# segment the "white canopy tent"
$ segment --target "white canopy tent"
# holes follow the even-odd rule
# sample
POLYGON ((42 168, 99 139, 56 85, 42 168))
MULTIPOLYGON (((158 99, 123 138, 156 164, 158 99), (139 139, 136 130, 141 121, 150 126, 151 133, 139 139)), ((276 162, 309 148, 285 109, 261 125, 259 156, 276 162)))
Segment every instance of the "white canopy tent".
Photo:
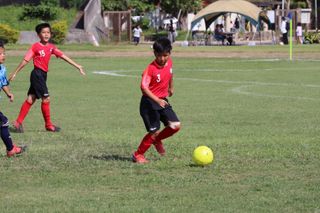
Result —
POLYGON ((246 17, 254 26, 257 26, 259 22, 262 10, 260 8, 253 4, 247 1, 243 0, 221 0, 213 3, 209 5, 197 13, 191 23, 191 28, 193 28, 197 23, 203 19, 205 20, 206 28, 208 28, 218 17, 227 13, 236 13, 246 17))

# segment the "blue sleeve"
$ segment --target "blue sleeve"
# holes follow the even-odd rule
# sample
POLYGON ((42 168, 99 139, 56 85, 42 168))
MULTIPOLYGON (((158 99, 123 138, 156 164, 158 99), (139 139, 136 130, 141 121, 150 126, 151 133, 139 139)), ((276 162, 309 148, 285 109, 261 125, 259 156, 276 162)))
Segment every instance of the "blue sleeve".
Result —
POLYGON ((9 81, 7 80, 6 73, 6 68, 3 66, 1 66, 0 75, 0 88, 4 88, 2 87, 7 86, 9 85, 9 81))

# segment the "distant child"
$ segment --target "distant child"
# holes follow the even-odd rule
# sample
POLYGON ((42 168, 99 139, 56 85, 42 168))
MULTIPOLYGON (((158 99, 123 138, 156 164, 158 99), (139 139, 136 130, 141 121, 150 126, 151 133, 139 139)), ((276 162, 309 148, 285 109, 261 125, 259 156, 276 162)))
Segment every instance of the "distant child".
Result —
MULTIPOLYGON (((13 144, 9 131, 9 122, 6 116, 1 112, 0 113, 0 132, 1 138, 3 141, 6 147, 7 153, 7 157, 11 157, 15 155, 21 154, 25 149, 27 147, 20 147, 13 144)), ((6 77, 6 68, 3 63, 5 62, 5 50, 4 46, 1 41, 0 44, 0 85, 1 89, 5 92, 10 101, 13 102, 14 98, 13 94, 10 91, 9 87, 9 83, 6 77)))
POLYGON ((137 25, 133 30, 133 37, 135 45, 138 45, 140 42, 140 38, 143 31, 142 30, 140 27, 140 25, 137 25))
POLYGON ((43 116, 45 123, 45 128, 47 131, 56 132, 60 131, 60 128, 51 122, 50 113, 50 99, 48 89, 46 84, 49 61, 52 54, 59 58, 64 60, 78 69, 81 75, 86 75, 81 65, 79 65, 69 58, 53 44, 49 43, 51 36, 51 26, 47 23, 43 23, 36 26, 35 30, 37 33, 40 40, 39 42, 33 44, 26 54, 24 58, 13 73, 10 74, 9 78, 10 82, 14 80, 18 72, 33 59, 34 68, 31 73, 30 80, 30 87, 28 91, 28 96, 22 106, 19 114, 16 120, 13 124, 13 127, 16 132, 23 132, 23 128, 22 124, 32 105, 35 103, 36 99, 42 99, 41 108, 43 116))
POLYGON ((301 23, 299 22, 297 25, 296 30, 297 42, 301 44, 303 44, 303 32, 301 23))
POLYGON ((143 138, 136 152, 133 153, 132 160, 137 163, 147 163, 148 161, 144 155, 149 148, 153 144, 160 155, 165 155, 165 150, 163 146, 162 141, 179 131, 180 127, 180 121, 166 98, 172 96, 174 91, 173 82, 172 61, 170 57, 172 48, 170 40, 167 38, 159 38, 153 45, 155 59, 145 70, 142 75, 141 86, 142 96, 140 104, 140 114, 143 120, 148 133, 143 138), (160 121, 166 126, 161 132, 160 130, 160 121))

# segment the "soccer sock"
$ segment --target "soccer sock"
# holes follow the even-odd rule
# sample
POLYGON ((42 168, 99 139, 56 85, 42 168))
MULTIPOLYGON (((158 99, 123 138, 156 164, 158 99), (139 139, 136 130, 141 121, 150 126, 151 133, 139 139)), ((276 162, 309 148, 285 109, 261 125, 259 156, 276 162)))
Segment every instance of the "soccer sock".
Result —
POLYGON ((143 155, 150 147, 154 141, 154 137, 153 139, 152 134, 148 133, 147 133, 142 140, 135 154, 139 154, 143 155))
POLYGON ((50 102, 42 102, 41 104, 41 108, 43 116, 45 122, 45 126, 47 127, 52 126, 50 114, 50 102))
POLYGON ((13 145, 11 137, 9 131, 8 126, 2 126, 0 127, 1 133, 1 137, 6 147, 7 151, 11 151, 13 149, 13 145))
POLYGON ((166 127, 160 132, 156 138, 156 141, 160 141, 167 138, 171 136, 180 130, 180 128, 172 129, 172 128, 168 126, 166 127))
POLYGON ((7 151, 11 151, 13 149, 13 145, 9 131, 8 127, 9 125, 9 123, 7 118, 1 111, 0 113, 0 134, 3 141, 6 147, 7 151))
POLYGON ((22 124, 31 107, 33 105, 31 104, 26 100, 24 100, 26 101, 22 104, 20 112, 17 119, 15 120, 19 123, 22 124))

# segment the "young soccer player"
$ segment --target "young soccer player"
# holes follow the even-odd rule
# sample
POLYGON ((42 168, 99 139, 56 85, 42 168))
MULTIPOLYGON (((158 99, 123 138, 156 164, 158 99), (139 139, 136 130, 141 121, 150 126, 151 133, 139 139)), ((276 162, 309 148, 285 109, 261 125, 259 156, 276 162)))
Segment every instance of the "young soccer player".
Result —
POLYGON ((78 64, 68 57, 54 45, 49 42, 51 35, 51 26, 47 23, 43 23, 36 26, 35 30, 37 33, 40 40, 39 42, 33 44, 31 48, 30 48, 22 61, 18 66, 14 72, 10 74, 9 78, 10 82, 14 80, 18 72, 33 58, 34 69, 31 73, 30 80, 31 84, 28 92, 28 96, 22 106, 19 114, 17 118, 13 124, 13 127, 16 132, 23 132, 23 128, 22 124, 32 105, 35 103, 36 99, 42 99, 41 108, 43 116, 45 123, 45 128, 47 131, 56 132, 60 131, 60 128, 51 122, 50 111, 50 99, 48 89, 46 84, 49 61, 52 54, 59 58, 64 60, 78 69, 81 75, 86 75, 81 65, 78 64))
POLYGON ((143 120, 148 133, 143 138, 136 152, 133 153, 132 160, 137 163, 148 163, 148 161, 144 155, 145 153, 153 143, 158 153, 163 156, 165 154, 165 150, 163 146, 162 141, 179 131, 180 127, 180 121, 166 98, 172 96, 174 91, 172 74, 172 61, 170 57, 172 48, 170 40, 166 38, 159 38, 153 45, 155 59, 145 70, 142 75, 141 87, 142 95, 140 106, 140 114, 143 120), (160 121, 166 126, 161 132, 160 130, 160 121))
MULTIPOLYGON (((0 113, 0 132, 1 138, 3 141, 6 147, 7 151, 7 157, 11 157, 15 155, 21 154, 25 149, 27 147, 20 147, 13 144, 9 131, 8 126, 9 128, 9 122, 6 116, 1 112, 0 113)), ((6 68, 3 63, 5 62, 5 50, 4 46, 1 41, 0 44, 0 86, 3 91, 4 91, 11 102, 15 99, 9 88, 9 83, 6 77, 6 68)))

